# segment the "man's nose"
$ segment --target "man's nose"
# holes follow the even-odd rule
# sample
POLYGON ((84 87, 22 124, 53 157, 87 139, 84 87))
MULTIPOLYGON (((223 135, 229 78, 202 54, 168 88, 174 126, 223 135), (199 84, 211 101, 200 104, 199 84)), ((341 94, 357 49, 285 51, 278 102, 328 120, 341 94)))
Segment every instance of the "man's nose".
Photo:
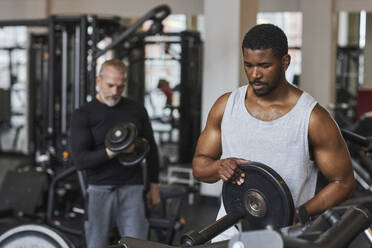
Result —
POLYGON ((257 67, 253 67, 252 76, 254 79, 261 78, 262 74, 259 68, 257 67))
POLYGON ((118 87, 113 87, 112 90, 112 95, 117 95, 118 93, 118 87))

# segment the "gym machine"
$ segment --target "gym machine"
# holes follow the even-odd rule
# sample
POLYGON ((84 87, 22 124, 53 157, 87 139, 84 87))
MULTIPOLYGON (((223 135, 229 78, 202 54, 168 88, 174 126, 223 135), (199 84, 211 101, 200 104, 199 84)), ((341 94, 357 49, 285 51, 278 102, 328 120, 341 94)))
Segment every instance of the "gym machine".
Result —
MULTIPOLYGON (((15 178, 7 183, 10 187, 1 188, 3 203, 1 209, 10 212, 12 216, 21 217, 30 216, 26 221, 32 221, 45 226, 54 233, 61 231, 68 234, 78 235, 82 234, 80 225, 65 226, 60 220, 65 212, 70 210, 75 206, 66 206, 66 201, 62 204, 56 204, 57 198, 70 198, 71 194, 77 199, 84 200, 84 175, 73 166, 68 156, 68 136, 70 113, 82 104, 95 96, 95 83, 97 59, 109 52, 122 59, 125 56, 129 56, 134 45, 145 36, 157 34, 162 32, 162 21, 170 14, 169 6, 161 5, 151 10, 130 27, 123 26, 121 19, 116 17, 110 18, 83 15, 76 17, 70 17, 52 16, 48 19, 30 20, 0 21, 0 27, 11 26, 43 27, 48 29, 48 34, 32 34, 30 38, 29 61, 29 90, 30 94, 29 111, 30 115, 29 125, 30 135, 31 149, 35 156, 36 165, 30 166, 23 166, 17 169, 15 178), (146 32, 137 32, 143 23, 148 20, 152 21, 151 27, 146 32), (100 50, 98 43, 107 38, 112 38, 112 42, 100 50), (38 183, 25 180, 14 186, 14 182, 19 181, 20 178, 34 178, 38 183), (27 199, 30 195, 25 189, 32 191, 34 198, 31 204, 27 199), (25 203, 27 209, 21 209, 19 202, 25 203), (18 190, 22 193, 13 195, 18 190), (29 173, 40 176, 34 177, 29 173)), ((24 229, 20 228, 12 231, 10 237, 14 237, 24 229)), ((3 241, 0 246, 5 245, 7 241, 3 241)), ((37 236, 37 230, 31 236, 37 236)), ((25 231, 26 236, 31 232, 25 231)), ((9 240, 14 238, 3 238, 9 240)))
POLYGON ((356 46, 348 46, 344 47, 337 47, 336 82, 336 101, 334 109, 335 111, 335 118, 341 127, 346 128, 350 127, 354 121, 356 116, 356 110, 355 112, 357 91, 360 84, 358 75, 361 73, 361 68, 360 64, 364 53, 364 49, 356 46))
POLYGON ((359 189, 356 193, 357 194, 361 193, 364 194, 363 191, 372 192, 372 158, 370 154, 372 150, 372 138, 367 136, 367 137, 358 134, 358 133, 351 131, 347 129, 341 129, 341 132, 344 138, 347 142, 349 150, 351 155, 352 165, 354 170, 354 174, 355 178, 358 183, 359 189))
MULTIPOLYGON (((168 140, 163 142, 162 137, 165 131, 159 131, 160 141, 160 145, 167 142, 172 144, 172 131, 177 130, 179 134, 177 146, 178 154, 178 163, 191 163, 197 140, 200 134, 201 124, 201 102, 202 80, 202 62, 203 44, 199 33, 194 31, 185 31, 178 33, 164 33, 155 37, 147 37, 143 42, 139 42, 133 47, 133 51, 129 61, 135 62, 130 64, 129 72, 133 72, 128 75, 128 82, 136 82, 132 84, 138 87, 142 84, 136 83, 147 79, 138 77, 145 74, 145 65, 151 71, 152 65, 160 61, 175 62, 179 68, 179 83, 174 91, 179 91, 180 95, 179 105, 168 105, 164 106, 168 112, 167 118, 163 118, 158 116, 150 116, 154 122, 158 122, 169 125, 168 136, 168 140), (159 57, 145 55, 145 49, 154 45, 159 46, 162 50, 159 57), (177 117, 173 116, 174 112, 178 112, 177 117)), ((148 108, 152 109, 155 108, 152 97, 153 89, 147 89, 143 91, 140 89, 128 89, 128 95, 136 97, 134 100, 141 102, 146 98, 149 103, 148 108)), ((159 132, 155 128, 154 133, 159 132)))
MULTIPOLYGON (((97 16, 81 16, 77 18, 69 19, 53 16, 48 22, 50 32, 45 40, 39 39, 40 43, 35 45, 35 50, 31 49, 30 54, 31 61, 37 60, 47 63, 45 69, 47 73, 39 75, 30 75, 30 86, 34 88, 37 84, 40 89, 30 89, 31 93, 37 91, 46 93, 45 99, 41 102, 34 98, 34 104, 30 104, 31 112, 39 107, 34 105, 39 104, 42 111, 40 120, 31 123, 42 123, 40 141, 47 144, 40 144, 40 148, 35 146, 35 150, 42 154, 55 153, 60 160, 64 160, 63 154, 67 151, 67 141, 69 126, 69 121, 71 112, 85 102, 95 97, 95 82, 97 60, 111 50, 114 57, 122 58, 122 54, 131 54, 132 43, 147 35, 152 35, 163 31, 161 23, 165 17, 171 12, 167 6, 160 6, 150 11, 134 24, 127 28, 122 25, 120 18, 103 19, 97 16), (146 20, 152 20, 153 24, 148 31, 141 33, 135 33, 146 20), (98 49, 98 44, 112 36, 112 42, 103 49, 98 49), (47 58, 43 58, 44 53, 36 48, 47 47, 47 58)), ((137 86, 128 82, 128 91, 137 86)), ((37 129, 30 127, 30 131, 37 129)), ((36 63, 31 62, 30 66, 36 63)))

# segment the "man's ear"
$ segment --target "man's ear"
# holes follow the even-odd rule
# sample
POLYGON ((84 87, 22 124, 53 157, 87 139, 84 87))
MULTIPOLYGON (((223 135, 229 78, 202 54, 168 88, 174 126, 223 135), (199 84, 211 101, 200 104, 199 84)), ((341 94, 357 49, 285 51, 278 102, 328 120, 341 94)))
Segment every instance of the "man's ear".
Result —
POLYGON ((98 86, 99 89, 101 81, 101 80, 100 76, 96 76, 96 90, 98 86))
POLYGON ((282 59, 282 63, 284 71, 286 71, 288 68, 290 64, 291 60, 291 58, 289 54, 287 54, 283 56, 282 59))

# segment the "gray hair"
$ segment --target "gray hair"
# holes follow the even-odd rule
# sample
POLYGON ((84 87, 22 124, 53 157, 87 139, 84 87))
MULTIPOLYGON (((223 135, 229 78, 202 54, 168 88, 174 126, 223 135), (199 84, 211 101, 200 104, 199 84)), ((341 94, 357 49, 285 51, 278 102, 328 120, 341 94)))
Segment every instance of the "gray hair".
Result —
POLYGON ((122 73, 126 73, 128 69, 127 67, 121 60, 117 59, 114 58, 114 59, 107 60, 102 64, 100 69, 99 72, 99 76, 102 76, 102 73, 106 67, 110 66, 113 67, 122 73))

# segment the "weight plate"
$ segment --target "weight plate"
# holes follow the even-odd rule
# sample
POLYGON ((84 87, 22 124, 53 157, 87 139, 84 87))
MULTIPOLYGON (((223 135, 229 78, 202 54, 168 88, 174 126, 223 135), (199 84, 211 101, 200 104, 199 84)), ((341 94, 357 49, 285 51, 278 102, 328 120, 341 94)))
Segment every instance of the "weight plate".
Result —
POLYGON ((27 248, 41 247, 44 248, 74 248, 73 244, 66 238, 61 234, 47 226, 32 224, 27 225, 22 225, 11 229, 7 231, 0 236, 0 248, 20 248, 18 247, 27 248))
POLYGON ((115 127, 109 132, 110 134, 110 142, 114 144, 117 144, 123 142, 128 136, 128 129, 123 127, 123 125, 120 125, 115 127))
POLYGON ((118 155, 119 160, 121 165, 129 167, 138 165, 146 156, 148 153, 150 149, 150 147, 149 143, 145 138, 137 137, 135 141, 134 140, 135 147, 133 152, 129 153, 123 153, 118 155))
POLYGON ((105 138, 105 146, 109 149, 114 152, 119 152, 124 150, 130 146, 135 140, 137 136, 137 129, 135 125, 135 124, 128 122, 124 123, 121 123, 113 127, 106 133, 105 138))
POLYGON ((227 214, 239 209, 243 209, 246 213, 245 217, 242 221, 243 230, 251 230, 262 229, 269 225, 276 227, 284 227, 292 224, 294 216, 294 206, 292 197, 288 187, 280 175, 271 168, 261 163, 255 162, 250 162, 245 164, 241 164, 240 167, 245 173, 244 183, 240 186, 229 182, 224 182, 222 191, 223 197, 223 203, 226 210, 227 214))

